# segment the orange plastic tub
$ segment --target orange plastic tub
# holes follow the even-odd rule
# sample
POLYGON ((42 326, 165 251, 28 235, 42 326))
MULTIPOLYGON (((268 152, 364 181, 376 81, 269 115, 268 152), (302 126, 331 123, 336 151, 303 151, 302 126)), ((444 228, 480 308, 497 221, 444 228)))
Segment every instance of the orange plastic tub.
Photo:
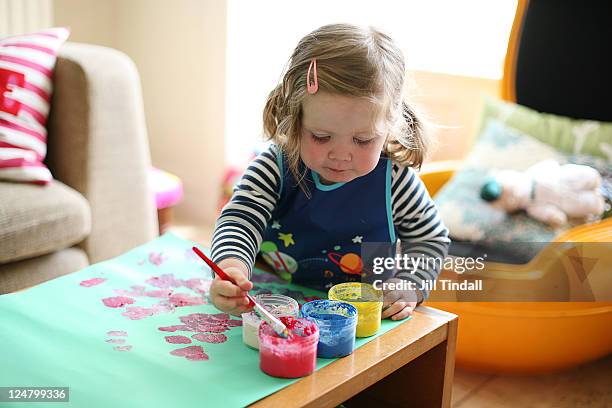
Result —
POLYGON ((475 371, 520 374, 531 374, 558 371, 600 358, 612 353, 612 303, 596 302, 464 302, 428 302, 429 306, 439 308, 459 315, 458 340, 456 352, 456 366, 475 371))
MULTIPOLYGON (((565 369, 600 358, 612 353, 612 302, 608 302, 612 297, 612 253, 609 246, 612 241, 612 218, 596 223, 577 227, 556 238, 555 243, 546 248, 527 265, 508 265, 489 262, 483 276, 493 276, 505 282, 505 288, 528 289, 532 295, 538 295, 542 301, 536 302, 481 302, 477 294, 471 298, 463 297, 462 301, 452 301, 448 298, 440 297, 433 290, 428 305, 459 315, 456 357, 457 366, 475 371, 520 374, 546 373, 565 369), (577 279, 575 259, 585 260, 582 271, 589 271, 587 280, 577 279), (596 301, 572 302, 550 302, 564 297, 582 300, 587 299, 591 294, 596 301), (585 291, 584 282, 588 282, 589 290, 585 291), (595 265, 589 262, 597 259, 595 265)), ((445 184, 460 166, 460 161, 433 162, 422 169, 420 176, 432 196, 445 184)), ((470 278, 443 271, 441 277, 456 279, 470 278)))

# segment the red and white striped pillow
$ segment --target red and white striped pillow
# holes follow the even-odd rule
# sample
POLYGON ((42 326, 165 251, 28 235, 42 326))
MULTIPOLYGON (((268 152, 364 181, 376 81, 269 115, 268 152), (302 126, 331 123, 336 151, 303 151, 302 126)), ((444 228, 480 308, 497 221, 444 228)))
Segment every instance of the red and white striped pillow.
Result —
POLYGON ((0 39, 0 180, 7 180, 46 184, 52 179, 51 173, 43 163, 47 149, 46 142, 47 136, 46 123, 49 111, 52 89, 52 74, 59 48, 68 38, 69 30, 65 28, 52 28, 33 34, 16 36, 0 39))

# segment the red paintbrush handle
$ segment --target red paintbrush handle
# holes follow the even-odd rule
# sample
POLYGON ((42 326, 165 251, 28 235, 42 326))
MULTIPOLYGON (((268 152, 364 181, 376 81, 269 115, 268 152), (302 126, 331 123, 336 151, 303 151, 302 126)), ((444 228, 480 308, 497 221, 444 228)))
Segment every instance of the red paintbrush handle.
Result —
MULTIPOLYGON (((230 277, 217 265, 210 259, 200 250, 195 246, 191 248, 200 258, 204 260, 204 262, 223 280, 228 281, 238 286, 234 279, 230 277)), ((249 299, 249 305, 254 307, 254 300, 251 296, 247 294, 247 298, 249 299)))
POLYGON ((221 279, 229 281, 235 284, 237 283, 231 278, 218 266, 211 260, 200 250, 196 247, 195 246, 191 248, 200 258, 204 260, 207 265, 218 275, 221 279))

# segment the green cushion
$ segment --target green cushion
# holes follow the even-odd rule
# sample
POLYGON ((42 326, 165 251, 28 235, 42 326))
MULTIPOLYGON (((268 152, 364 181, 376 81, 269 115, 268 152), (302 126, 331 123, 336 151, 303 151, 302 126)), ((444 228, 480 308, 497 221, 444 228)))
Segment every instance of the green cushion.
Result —
POLYGON ((522 132, 553 147, 566 154, 573 155, 588 155, 602 158, 612 162, 612 123, 587 120, 578 120, 551 114, 540 113, 527 107, 503 101, 487 96, 484 101, 484 106, 481 117, 479 129, 477 134, 481 134, 489 119, 495 119, 507 126, 522 132))

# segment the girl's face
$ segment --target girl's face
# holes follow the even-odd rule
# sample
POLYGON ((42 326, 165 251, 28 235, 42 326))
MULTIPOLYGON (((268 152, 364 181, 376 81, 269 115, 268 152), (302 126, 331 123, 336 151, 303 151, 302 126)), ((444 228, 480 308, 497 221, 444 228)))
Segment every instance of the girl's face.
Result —
POLYGON ((378 163, 387 132, 382 121, 376 121, 375 107, 372 103, 360 98, 333 94, 320 91, 313 95, 307 95, 302 105, 302 129, 300 153, 302 159, 306 166, 319 174, 322 182, 328 184, 340 182, 347 182, 367 174, 375 168, 378 163))

